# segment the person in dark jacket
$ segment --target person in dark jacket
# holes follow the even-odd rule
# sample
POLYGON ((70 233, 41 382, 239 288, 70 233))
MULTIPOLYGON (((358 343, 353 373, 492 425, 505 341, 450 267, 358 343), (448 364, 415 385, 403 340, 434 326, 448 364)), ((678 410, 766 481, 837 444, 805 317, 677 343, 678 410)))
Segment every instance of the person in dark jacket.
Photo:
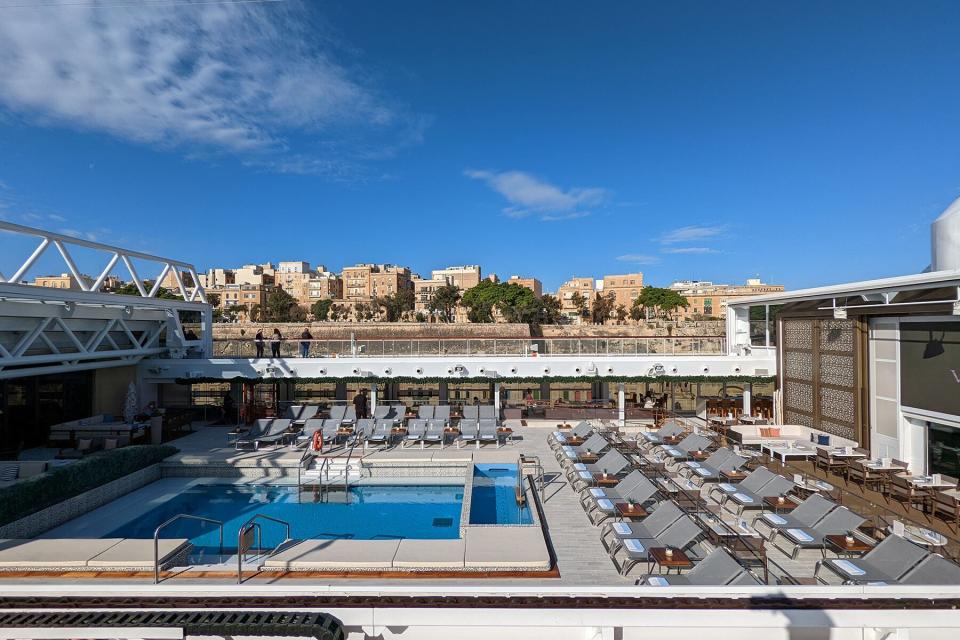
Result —
POLYGON ((283 338, 278 328, 274 328, 272 337, 271 342, 271 350, 273 358, 280 358, 280 346, 283 338))
POLYGON ((310 341, 313 337, 308 328, 304 328, 304 329, 300 337, 302 341, 300 343, 300 358, 309 358, 310 341))
POLYGON ((255 338, 256 354, 256 358, 264 358, 264 337, 262 329, 258 329, 255 338))
POLYGON ((368 404, 367 400, 366 389, 361 389, 356 395, 353 400, 357 419, 362 419, 367 417, 368 404))

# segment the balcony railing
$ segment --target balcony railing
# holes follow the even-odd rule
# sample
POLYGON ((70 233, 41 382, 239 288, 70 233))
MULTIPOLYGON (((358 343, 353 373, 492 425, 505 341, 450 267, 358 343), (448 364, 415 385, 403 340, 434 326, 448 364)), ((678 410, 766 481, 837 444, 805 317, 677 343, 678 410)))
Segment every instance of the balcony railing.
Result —
MULTIPOLYGON (((458 356, 527 356, 532 357, 581 356, 708 355, 723 355, 726 340, 721 336, 694 337, 577 338, 537 339, 410 339, 384 340, 301 340, 295 337, 281 340, 280 357, 303 357, 300 344, 307 343, 306 357, 314 358, 333 357, 431 357, 458 356)), ((256 343, 252 338, 213 340, 213 358, 252 358, 256 356, 256 343)), ((264 356, 271 357, 271 339, 264 340, 264 356)))

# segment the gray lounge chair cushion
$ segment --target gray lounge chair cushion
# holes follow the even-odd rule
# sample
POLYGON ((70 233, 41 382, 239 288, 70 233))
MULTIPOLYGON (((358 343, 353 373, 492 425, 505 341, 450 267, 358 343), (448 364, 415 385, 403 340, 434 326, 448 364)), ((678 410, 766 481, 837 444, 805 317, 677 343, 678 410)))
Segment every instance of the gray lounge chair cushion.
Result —
MULTIPOLYGON (((756 580, 728 553, 722 549, 715 549, 683 576, 663 576, 667 584, 671 586, 687 585, 716 586, 728 585, 737 581, 741 584, 757 584, 756 580)), ((650 583, 660 585, 662 581, 658 580, 650 583)))
POLYGON ((960 566, 948 560, 937 554, 931 553, 900 578, 900 584, 921 585, 955 585, 960 584, 960 566))
POLYGON ((430 419, 434 417, 434 407, 431 405, 422 405, 418 407, 418 417, 421 419, 426 420, 430 419))
POLYGON ((612 528, 614 535, 620 538, 656 538, 685 514, 673 501, 664 501, 648 516, 640 523, 615 523, 612 528))
POLYGON ((813 494, 798 506, 789 514, 780 514, 764 513, 761 517, 769 526, 775 529, 800 528, 812 528, 838 505, 818 494, 813 494))

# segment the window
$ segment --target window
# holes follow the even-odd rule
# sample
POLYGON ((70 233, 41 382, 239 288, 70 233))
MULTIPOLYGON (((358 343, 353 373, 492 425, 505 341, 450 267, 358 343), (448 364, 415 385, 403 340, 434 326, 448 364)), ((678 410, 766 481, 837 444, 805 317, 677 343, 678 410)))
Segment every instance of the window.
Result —
POLYGON ((960 476, 960 429, 936 423, 928 422, 928 466, 927 473, 941 473, 955 477, 960 476))

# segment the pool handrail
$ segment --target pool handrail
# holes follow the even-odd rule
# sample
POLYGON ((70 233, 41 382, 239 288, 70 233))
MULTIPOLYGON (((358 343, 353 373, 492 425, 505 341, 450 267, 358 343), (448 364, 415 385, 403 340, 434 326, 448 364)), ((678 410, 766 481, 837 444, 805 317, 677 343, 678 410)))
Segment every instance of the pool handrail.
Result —
POLYGON ((222 521, 211 518, 181 513, 172 517, 158 526, 155 530, 153 538, 154 544, 154 584, 158 584, 160 575, 159 560, 159 535, 161 530, 179 519, 188 519, 215 524, 219 527, 219 555, 223 556, 223 542, 224 524, 222 521))
POLYGON ((262 519, 283 525, 285 528, 285 534, 284 539, 281 545, 291 539, 291 526, 289 522, 261 513, 256 513, 242 525, 238 531, 237 554, 238 557, 237 562, 238 571, 237 578, 237 584, 242 584, 242 563, 245 550, 242 545, 243 537, 246 531, 252 528, 256 528, 257 538, 257 556, 262 555, 262 526, 255 520, 262 519))

